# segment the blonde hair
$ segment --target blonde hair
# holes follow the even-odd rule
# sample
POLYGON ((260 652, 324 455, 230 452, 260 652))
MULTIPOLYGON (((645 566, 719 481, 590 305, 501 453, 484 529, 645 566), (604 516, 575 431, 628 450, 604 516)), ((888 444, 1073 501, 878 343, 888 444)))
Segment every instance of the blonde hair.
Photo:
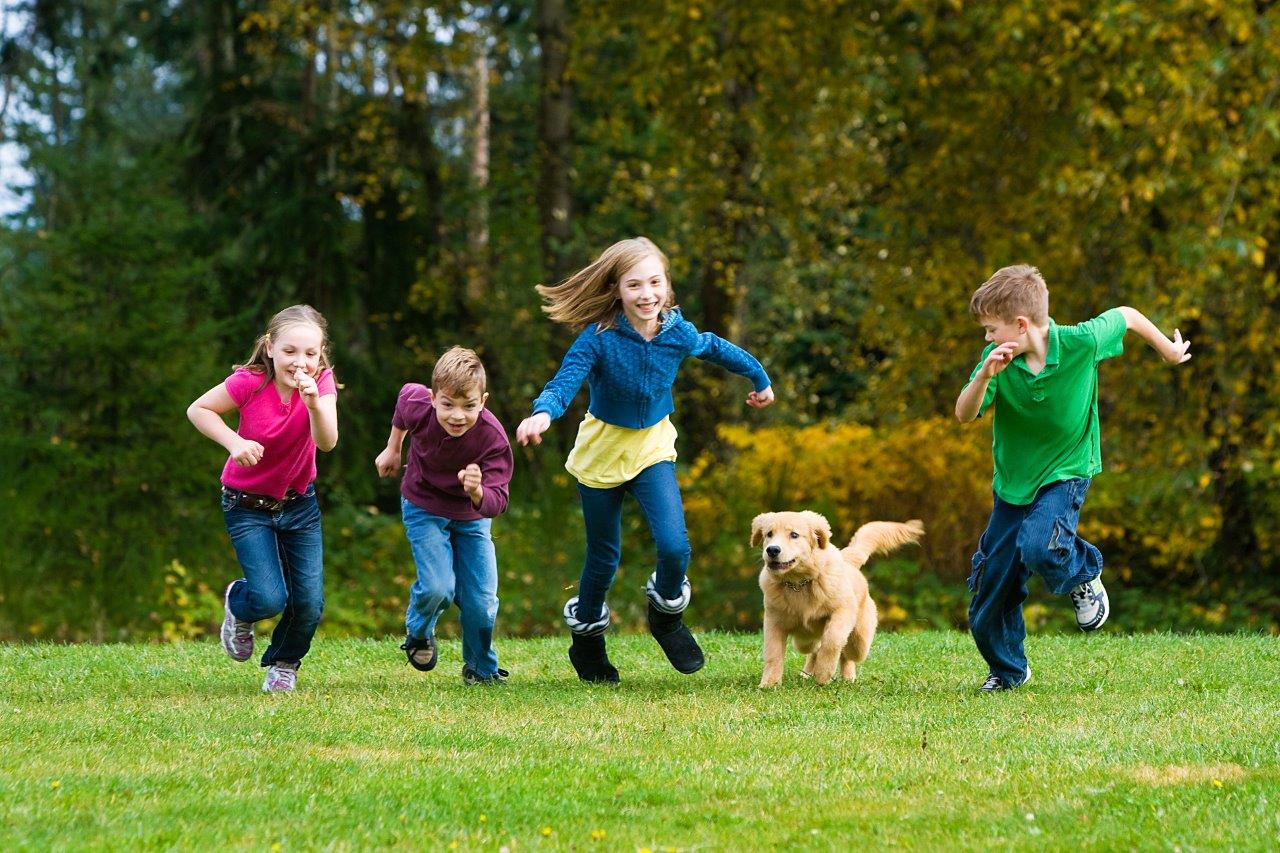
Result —
POLYGON ((541 308, 553 321, 565 324, 577 331, 596 323, 600 332, 613 327, 622 304, 617 290, 621 274, 650 256, 658 257, 668 280, 667 299, 661 309, 665 311, 675 306, 674 291, 671 287, 668 258, 652 241, 642 236, 617 242, 605 250, 593 263, 554 286, 537 285, 535 289, 546 302, 541 308))
POLYGON ((278 337, 284 329, 297 325, 313 325, 321 331, 322 340, 319 361, 320 370, 334 369, 329 357, 329 343, 326 320, 318 311, 309 305, 299 304, 284 309, 273 316, 269 322, 266 330, 256 341, 245 363, 233 365, 234 369, 244 369, 265 374, 266 380, 259 390, 275 379, 274 361, 268 356, 268 349, 274 337, 278 337))
POLYGON ((473 350, 455 345, 438 359, 432 373, 432 392, 465 392, 477 387, 482 397, 486 390, 487 382, 486 371, 479 357, 473 350))
POLYGON ((976 317, 996 317, 1005 322, 1011 322, 1019 316, 1025 316, 1036 325, 1044 325, 1048 320, 1048 289, 1038 269, 1029 265, 1016 265, 1000 268, 974 292, 969 305, 970 313, 976 317))

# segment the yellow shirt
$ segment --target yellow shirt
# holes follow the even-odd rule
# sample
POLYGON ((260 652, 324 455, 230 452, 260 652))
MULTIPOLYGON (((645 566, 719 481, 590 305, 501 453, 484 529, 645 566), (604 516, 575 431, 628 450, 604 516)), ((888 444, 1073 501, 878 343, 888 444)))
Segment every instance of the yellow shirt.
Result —
POLYGON ((645 469, 661 461, 675 461, 677 455, 675 447, 676 431, 668 416, 645 429, 630 429, 609 424, 587 413, 579 428, 574 447, 568 457, 565 467, 582 485, 592 488, 612 488, 632 479, 645 469))

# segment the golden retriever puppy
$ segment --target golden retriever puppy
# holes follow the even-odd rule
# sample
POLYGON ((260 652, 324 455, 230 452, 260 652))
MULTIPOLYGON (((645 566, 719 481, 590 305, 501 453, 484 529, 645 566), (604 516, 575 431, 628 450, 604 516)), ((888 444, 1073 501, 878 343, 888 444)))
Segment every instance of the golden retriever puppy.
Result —
POLYGON ((787 637, 791 636, 797 649, 808 656, 803 671, 821 685, 830 682, 839 666, 841 678, 855 680, 857 665, 867 658, 877 624, 877 613, 861 568, 872 555, 918 541, 924 532, 922 522, 869 522, 858 529, 848 547, 840 549, 831 543, 831 529, 827 519, 813 511, 764 513, 753 519, 751 544, 763 544, 763 567, 758 580, 764 597, 764 668, 760 688, 776 686, 782 679, 787 637))

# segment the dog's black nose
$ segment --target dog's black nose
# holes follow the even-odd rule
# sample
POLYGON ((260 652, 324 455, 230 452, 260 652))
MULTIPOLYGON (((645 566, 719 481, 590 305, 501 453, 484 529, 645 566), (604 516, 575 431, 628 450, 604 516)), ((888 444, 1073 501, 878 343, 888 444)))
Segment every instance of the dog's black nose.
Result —
POLYGON ((765 552, 769 558, 776 558, 779 554, 781 550, 780 546, 776 545, 771 545, 766 547, 765 552))

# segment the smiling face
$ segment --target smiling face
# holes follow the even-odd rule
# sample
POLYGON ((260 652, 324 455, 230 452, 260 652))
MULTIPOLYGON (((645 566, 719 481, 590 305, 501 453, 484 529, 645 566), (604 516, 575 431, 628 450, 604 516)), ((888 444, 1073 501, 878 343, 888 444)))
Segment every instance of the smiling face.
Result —
POLYGON ((325 333, 312 323, 298 323, 281 328, 268 343, 266 353, 272 363, 276 384, 284 390, 299 387, 294 374, 300 369, 314 379, 319 373, 325 333))
POLYGON ((797 512, 779 512, 762 514, 753 519, 751 543, 762 545, 762 557, 767 571, 781 575, 793 574, 797 575, 806 574, 814 564, 813 555, 814 551, 825 549, 830 542, 831 532, 830 525, 824 517, 811 511, 797 512))
POLYGON ((474 386, 469 389, 439 389, 432 394, 432 406, 440 424, 451 437, 460 437, 470 430, 477 423, 488 396, 474 386))
POLYGON ((626 317, 633 327, 639 330, 652 327, 658 320, 661 311, 668 303, 670 288, 667 272, 661 258, 655 255, 649 255, 619 275, 618 294, 626 317))

